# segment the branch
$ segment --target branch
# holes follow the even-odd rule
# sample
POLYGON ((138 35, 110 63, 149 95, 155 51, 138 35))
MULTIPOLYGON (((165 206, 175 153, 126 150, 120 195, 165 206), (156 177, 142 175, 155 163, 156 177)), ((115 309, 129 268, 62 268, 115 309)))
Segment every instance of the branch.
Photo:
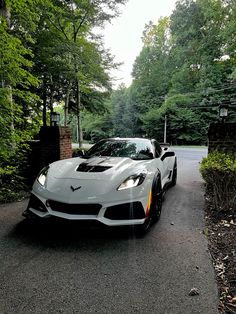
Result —
POLYGON ((69 39, 62 26, 60 23, 59 19, 58 17, 58 22, 60 27, 59 27, 54 23, 50 17, 49 15, 48 18, 50 22, 58 31, 62 32, 66 39, 69 40, 69 39))
POLYGON ((74 32, 74 36, 77 37, 77 35, 85 20, 87 16, 89 11, 89 7, 87 7, 87 10, 84 15, 79 25, 75 31, 74 32))
POLYGON ((60 29, 64 35, 67 40, 69 41, 69 39, 61 24, 59 18, 58 19, 58 23, 60 27, 60 29))

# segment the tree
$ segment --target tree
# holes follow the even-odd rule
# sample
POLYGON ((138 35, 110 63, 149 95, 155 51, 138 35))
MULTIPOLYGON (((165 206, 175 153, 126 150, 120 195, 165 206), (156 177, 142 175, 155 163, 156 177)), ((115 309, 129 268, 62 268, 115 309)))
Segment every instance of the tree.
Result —
POLYGON ((1 184, 0 191, 0 201, 8 198, 14 199, 16 190, 22 186, 22 170, 24 163, 24 154, 26 150, 25 142, 28 140, 35 130, 35 126, 31 122, 31 112, 35 110, 36 95, 30 92, 31 87, 38 84, 37 78, 30 73, 32 66, 32 52, 28 45, 32 40, 30 35, 30 31, 33 27, 30 22, 32 1, 27 1, 27 6, 25 0, 17 1, 2 1, 0 3, 0 36, 1 40, 0 49, 0 180, 1 184), (23 12, 28 15, 28 21, 23 20, 23 12), (32 28, 28 28, 30 23, 32 28))
POLYGON ((111 102, 113 109, 113 115, 112 120, 113 118, 113 126, 114 132, 116 136, 125 137, 126 135, 126 131, 127 125, 125 125, 123 118, 126 111, 127 110, 126 105, 126 100, 127 100, 126 96, 127 90, 126 88, 123 84, 119 86, 118 90, 113 93, 111 97, 111 102))
POLYGON ((52 32, 54 38, 59 43, 59 54, 56 50, 56 46, 52 51, 55 60, 59 59, 65 69, 63 73, 67 88, 66 95, 66 104, 65 113, 67 114, 69 103, 70 93, 74 100, 72 108, 76 113, 78 124, 79 143, 81 146, 82 140, 81 117, 81 111, 83 106, 82 99, 83 95, 94 94, 94 91, 103 90, 108 90, 110 87, 108 72, 109 68, 114 66, 111 55, 102 48, 101 38, 91 32, 95 26, 101 26, 106 22, 111 20, 118 13, 117 8, 119 4, 125 3, 125 0, 116 1, 112 0, 107 1, 97 0, 92 1, 88 0, 79 1, 75 0, 70 2, 63 0, 47 0, 44 5, 44 12, 43 17, 47 26, 46 31, 52 32))
MULTIPOLYGON (((182 0, 177 2, 176 7, 170 18, 162 18, 157 25, 151 23, 145 26, 143 38, 144 46, 134 65, 133 70, 134 81, 131 87, 137 89, 137 95, 135 107, 141 122, 141 129, 150 136, 163 137, 163 127, 165 114, 169 115, 168 122, 169 129, 168 140, 175 142, 205 142, 208 125, 211 121, 217 121, 217 109, 220 103, 231 102, 236 98, 233 93, 235 66, 235 56, 234 41, 235 35, 232 31, 234 27, 233 17, 235 13, 235 2, 218 0, 182 0), (187 121, 181 123, 180 116, 187 121), (186 125, 191 133, 187 135, 186 125), (198 131, 199 121, 202 127, 198 131)), ((126 106, 130 111, 129 101, 126 106)))
MULTIPOLYGON (((23 101, 28 100, 28 107, 33 105, 34 95, 29 90, 30 86, 35 86, 38 82, 37 78, 32 75, 29 70, 32 66, 32 62, 29 60, 31 56, 31 50, 23 45, 22 41, 17 37, 15 28, 14 27, 14 19, 12 22, 10 16, 11 16, 9 6, 7 6, 5 1, 2 0, 0 10, 0 31, 1 35, 0 56, 0 76, 1 80, 0 85, 1 119, 0 129, 2 133, 1 136, 1 149, 0 154, 3 155, 10 154, 11 152, 12 145, 17 145, 21 138, 24 139, 23 133, 19 128, 15 128, 15 124, 20 125, 25 124, 25 120, 22 114, 24 111, 23 101)), ((12 9, 14 9, 14 3, 12 3, 12 9)), ((18 5, 18 6, 20 10, 20 5, 18 5)), ((23 5, 23 0, 21 4, 23 5)))
POLYGON ((143 35, 143 41, 144 45, 140 54, 135 61, 132 74, 134 78, 134 84, 140 92, 140 99, 142 103, 143 112, 151 106, 160 105, 168 91, 169 77, 171 73, 171 69, 169 61, 170 40, 169 35, 169 18, 165 17, 159 20, 157 25, 150 24, 146 26, 143 35))
POLYGON ((106 138, 112 137, 114 135, 112 125, 112 116, 110 110, 110 102, 108 101, 106 102, 107 110, 103 115, 84 111, 83 116, 83 126, 85 137, 88 141, 89 140, 94 143, 101 139, 106 138))

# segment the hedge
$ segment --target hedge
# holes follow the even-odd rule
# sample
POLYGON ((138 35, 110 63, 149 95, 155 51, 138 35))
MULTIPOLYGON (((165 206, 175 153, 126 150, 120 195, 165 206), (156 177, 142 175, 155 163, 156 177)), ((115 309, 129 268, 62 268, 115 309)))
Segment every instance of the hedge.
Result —
POLYGON ((201 174, 206 183, 206 192, 209 200, 214 210, 221 211, 236 210, 236 154, 230 154, 222 152, 213 152, 209 153, 208 157, 204 158, 201 163, 200 170, 201 174))

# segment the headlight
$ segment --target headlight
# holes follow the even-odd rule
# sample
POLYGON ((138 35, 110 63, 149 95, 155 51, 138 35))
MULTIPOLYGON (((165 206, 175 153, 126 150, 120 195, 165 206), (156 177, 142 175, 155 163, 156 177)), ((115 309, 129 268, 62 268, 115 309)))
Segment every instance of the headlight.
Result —
POLYGON ((45 184, 47 175, 49 168, 50 167, 46 167, 42 169, 38 176, 37 180, 43 187, 45 184))
POLYGON ((140 173, 142 174, 134 175, 133 175, 129 177, 119 186, 117 190, 122 190, 130 188, 136 187, 142 184, 146 176, 146 173, 140 173))

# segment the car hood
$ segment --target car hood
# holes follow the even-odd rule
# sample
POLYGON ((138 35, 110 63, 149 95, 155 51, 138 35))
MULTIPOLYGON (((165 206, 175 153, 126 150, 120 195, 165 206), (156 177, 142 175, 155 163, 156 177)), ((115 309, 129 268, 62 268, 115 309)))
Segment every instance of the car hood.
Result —
POLYGON ((147 167, 144 165, 149 161, 136 161, 129 158, 117 157, 93 157, 88 159, 79 158, 75 158, 64 160, 58 161, 50 165, 49 171, 48 175, 58 179, 64 179, 87 180, 113 180, 117 177, 122 176, 123 173, 125 176, 140 172, 147 167))
POLYGON ((76 189, 78 189, 79 194, 83 195, 83 199, 87 199, 97 195, 97 196, 105 194, 117 188, 125 179, 131 175, 143 172, 151 161, 137 161, 129 158, 115 157, 94 157, 89 159, 75 158, 58 161, 50 165, 49 171, 47 176, 46 187, 47 191, 52 193, 58 197, 65 200, 65 194, 71 199, 70 194, 76 194, 71 190, 71 186, 76 189))

